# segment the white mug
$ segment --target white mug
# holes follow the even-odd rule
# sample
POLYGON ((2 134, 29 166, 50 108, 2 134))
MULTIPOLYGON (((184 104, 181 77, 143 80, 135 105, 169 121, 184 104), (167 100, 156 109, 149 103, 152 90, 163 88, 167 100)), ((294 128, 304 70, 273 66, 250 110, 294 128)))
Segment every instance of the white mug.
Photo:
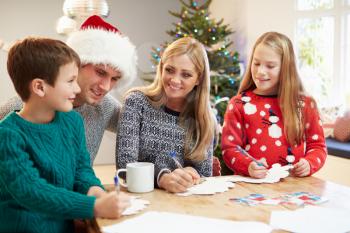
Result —
POLYGON ((126 169, 118 169, 116 174, 119 179, 119 173, 124 172, 126 172, 126 183, 122 182, 120 182, 120 186, 126 187, 129 192, 140 193, 150 192, 154 190, 154 165, 153 163, 145 162, 136 162, 132 163, 128 163, 126 166, 126 169))

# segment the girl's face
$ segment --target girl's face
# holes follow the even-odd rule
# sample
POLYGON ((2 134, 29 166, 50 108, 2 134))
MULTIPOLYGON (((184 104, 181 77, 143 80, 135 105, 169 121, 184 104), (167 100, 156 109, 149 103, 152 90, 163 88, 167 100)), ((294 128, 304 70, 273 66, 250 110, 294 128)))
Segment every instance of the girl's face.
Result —
POLYGON ((276 95, 278 91, 280 71, 281 69, 281 55, 278 54, 273 50, 269 47, 263 44, 259 44, 255 49, 252 62, 251 69, 252 77, 254 82, 256 86, 254 93, 261 95, 276 95))
POLYGON ((167 96, 167 107, 168 107, 174 110, 181 111, 187 96, 199 82, 199 77, 194 65, 188 56, 185 54, 183 55, 177 56, 169 58, 163 65, 162 72, 162 81, 166 96, 167 96))

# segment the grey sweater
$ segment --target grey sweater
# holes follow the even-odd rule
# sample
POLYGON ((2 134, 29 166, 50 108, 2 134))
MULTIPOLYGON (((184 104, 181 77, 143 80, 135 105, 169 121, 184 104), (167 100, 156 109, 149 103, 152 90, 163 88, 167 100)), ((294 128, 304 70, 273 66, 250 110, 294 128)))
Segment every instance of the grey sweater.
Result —
MULTIPOLYGON (((100 144, 102 140, 105 129, 112 132, 116 132, 118 121, 119 113, 121 106, 119 102, 115 98, 108 94, 107 94, 99 104, 95 106, 85 104, 73 109, 81 115, 84 121, 85 133, 86 141, 88 150, 90 154, 90 160, 92 165, 95 158, 99 149, 100 144)), ((10 99, 4 104, 0 106, 0 120, 4 118, 6 115, 14 110, 19 110, 22 108, 23 104, 20 98, 16 96, 10 99)))
POLYGON ((184 147, 185 131, 178 123, 179 118, 177 113, 163 107, 159 109, 153 107, 143 93, 137 91, 129 94, 125 100, 125 103, 122 109, 119 121, 119 126, 117 135, 116 156, 117 168, 125 168, 127 163, 138 161, 151 162, 155 164, 155 181, 162 170, 167 169, 174 171, 177 167, 175 162, 169 154, 175 153, 178 161, 183 166, 191 166, 195 168, 200 175, 208 177, 212 175, 212 163, 213 145, 208 145, 208 149, 206 159, 200 162, 196 163, 184 160, 184 147))

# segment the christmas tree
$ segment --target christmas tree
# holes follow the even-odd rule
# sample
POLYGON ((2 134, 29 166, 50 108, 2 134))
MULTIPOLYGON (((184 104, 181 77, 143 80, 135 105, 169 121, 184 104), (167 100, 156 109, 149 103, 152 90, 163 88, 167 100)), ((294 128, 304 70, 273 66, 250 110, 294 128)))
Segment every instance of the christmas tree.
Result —
MULTIPOLYGON (((211 97, 212 105, 217 117, 218 122, 222 125, 223 121, 223 117, 225 112, 228 100, 237 93, 240 79, 240 73, 239 56, 238 52, 229 51, 229 47, 234 43, 229 40, 228 36, 234 33, 227 25, 223 24, 223 19, 217 21, 210 18, 209 7, 211 0, 206 0, 201 4, 193 0, 186 1, 180 0, 182 6, 180 14, 169 10, 170 14, 179 19, 178 23, 174 23, 175 29, 166 32, 175 40, 179 38, 189 36, 194 38, 201 42, 205 47, 208 55, 211 72, 211 97)), ((170 43, 166 42, 159 48, 153 48, 152 54, 152 64, 157 65, 160 60, 161 53, 170 43)), ((220 142, 219 142, 214 154, 220 159, 222 168, 222 174, 227 174, 228 171, 222 160, 220 142)))

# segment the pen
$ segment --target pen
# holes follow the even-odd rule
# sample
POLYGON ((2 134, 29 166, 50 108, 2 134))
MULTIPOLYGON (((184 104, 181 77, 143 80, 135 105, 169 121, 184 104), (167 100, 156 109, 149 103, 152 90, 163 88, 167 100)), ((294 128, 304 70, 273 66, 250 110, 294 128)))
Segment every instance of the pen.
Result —
POLYGON ((115 190, 117 194, 118 195, 120 191, 119 182, 119 180, 117 174, 114 178, 115 190))
POLYGON ((242 154, 251 159, 255 162, 260 166, 265 166, 263 167, 268 168, 267 166, 266 166, 255 158, 251 156, 248 152, 243 149, 238 145, 237 144, 237 148, 242 154))
POLYGON ((173 159, 175 163, 178 168, 182 169, 183 167, 180 163, 176 158, 176 152, 172 151, 171 153, 170 151, 170 155, 172 159, 173 159))

